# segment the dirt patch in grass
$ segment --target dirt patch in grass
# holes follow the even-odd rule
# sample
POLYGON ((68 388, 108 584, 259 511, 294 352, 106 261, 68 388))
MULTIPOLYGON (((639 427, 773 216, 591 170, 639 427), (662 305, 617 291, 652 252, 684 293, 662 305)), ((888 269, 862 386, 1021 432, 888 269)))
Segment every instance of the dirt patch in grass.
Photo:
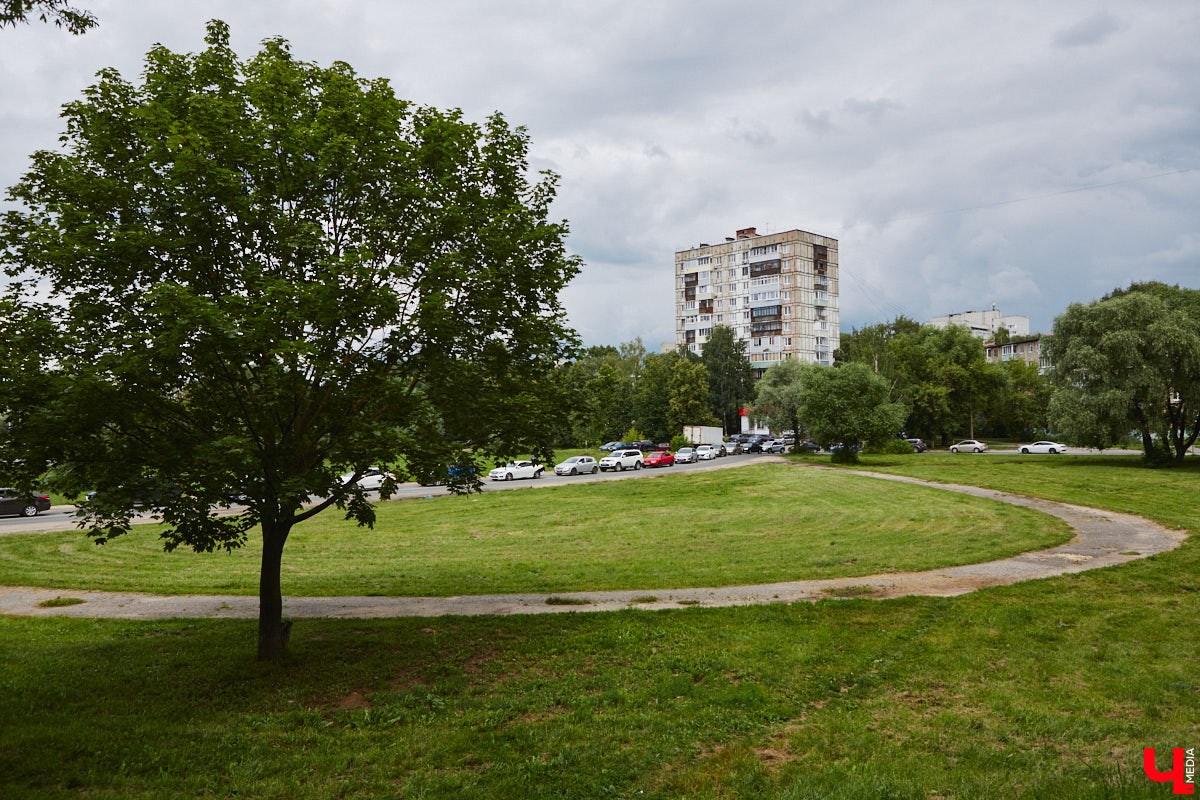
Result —
POLYGON ((362 693, 358 691, 354 691, 337 701, 337 708, 344 710, 368 710, 374 707, 370 702, 366 700, 362 693))

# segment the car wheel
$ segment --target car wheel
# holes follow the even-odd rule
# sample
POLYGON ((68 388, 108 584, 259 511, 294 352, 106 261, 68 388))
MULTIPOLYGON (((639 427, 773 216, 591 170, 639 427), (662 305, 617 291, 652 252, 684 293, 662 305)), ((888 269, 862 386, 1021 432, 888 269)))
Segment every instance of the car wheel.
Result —
POLYGON ((1029 449, 1024 447, 1023 446, 1020 450, 1021 455, 1022 454, 1029 454, 1029 449))
POLYGON ((539 471, 535 471, 535 473, 533 477, 536 479, 540 479, 542 472, 541 470, 537 470, 539 471))
POLYGON ((22 515, 26 517, 32 517, 38 515, 38 509, 36 505, 28 505, 22 508, 22 515))
POLYGON ((977 447, 976 446, 973 450, 974 453, 980 453, 981 451, 981 449, 977 447))
POLYGON ((514 477, 512 473, 507 473, 505 477, 505 481, 510 481, 514 479, 514 477))
POLYGON ((959 452, 957 447, 951 447, 949 452, 957 454, 959 452))
POLYGON ((572 476, 576 476, 578 473, 577 469, 573 467, 570 472, 569 474, 572 476))
POLYGON ((624 471, 625 468, 623 464, 618 464, 616 468, 618 472, 619 471, 624 471))
POLYGON ((635 462, 634 467, 635 470, 639 470, 642 466, 642 462, 635 462))
POLYGON ((1059 452, 1054 448, 1049 448, 1049 454, 1056 454, 1059 452))

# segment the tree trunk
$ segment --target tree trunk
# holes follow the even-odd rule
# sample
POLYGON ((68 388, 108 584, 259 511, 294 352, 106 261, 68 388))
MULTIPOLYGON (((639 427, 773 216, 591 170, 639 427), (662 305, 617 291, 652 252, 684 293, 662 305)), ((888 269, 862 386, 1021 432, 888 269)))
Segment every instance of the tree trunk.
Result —
POLYGON ((291 527, 277 521, 264 519, 262 523, 263 543, 259 590, 260 606, 257 660, 262 661, 274 660, 286 650, 291 623, 284 624, 282 617, 281 571, 282 551, 291 527))

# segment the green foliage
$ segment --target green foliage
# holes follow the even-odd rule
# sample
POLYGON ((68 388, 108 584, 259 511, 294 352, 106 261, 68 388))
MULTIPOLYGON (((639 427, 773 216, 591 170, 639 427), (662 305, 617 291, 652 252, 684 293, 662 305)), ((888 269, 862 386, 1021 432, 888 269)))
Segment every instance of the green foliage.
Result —
POLYGON ((1090 304, 1073 304, 1055 322, 1055 335, 1049 342, 1056 391, 1049 411, 1054 426, 1070 443, 1108 447, 1132 428, 1142 436, 1144 452, 1148 460, 1157 461, 1167 455, 1180 463, 1200 433, 1200 291, 1155 283, 1135 284, 1090 304))
POLYGON ((691 446, 690 442, 686 437, 681 434, 677 434, 670 439, 670 447, 672 451, 677 451, 682 448, 691 446))
POLYGON ((667 421, 669 432, 681 431, 685 425, 714 425, 720 423, 712 416, 709 405, 709 389, 706 370, 703 364, 684 359, 677 359, 672 367, 671 382, 668 399, 667 421))
POLYGON ((865 365, 852 363, 837 367, 825 367, 818 365, 805 365, 801 380, 804 389, 799 413, 814 441, 826 448, 839 442, 847 446, 840 451, 841 457, 853 456, 850 446, 860 442, 879 443, 895 437, 905 420, 905 409, 903 405, 889 401, 887 382, 865 365))
POLYGON ((702 358, 708 377, 710 406, 713 414, 720 419, 724 430, 733 430, 738 419, 740 407, 750 398, 754 385, 753 371, 746 357, 746 342, 737 338, 732 328, 725 325, 715 325, 702 348, 702 358))
POLYGON ((0 29, 10 26, 15 27, 20 23, 28 23, 34 15, 42 22, 52 22, 57 28, 66 28, 71 34, 78 35, 97 25, 98 21, 90 12, 70 6, 67 0, 0 0, 0 29))
POLYGON ((642 434, 636 427, 632 427, 625 431, 625 432, 621 438, 622 441, 634 442, 645 438, 642 434))
POLYGON ((30 172, 13 188, 0 237, 0 261, 14 282, 0 304, 0 411, 11 423, 0 436, 0 460, 21 486, 53 467, 51 488, 70 496, 95 487, 98 497, 83 507, 82 523, 99 543, 127 531, 135 489, 154 489, 167 549, 183 545, 202 551, 239 548, 256 524, 269 545, 262 572, 263 623, 279 631, 279 560, 291 526, 335 505, 360 524, 371 525, 375 511, 363 492, 338 476, 405 458, 416 471, 434 471, 474 453, 501 457, 529 448, 544 452, 552 441, 557 392, 550 371, 575 341, 563 325, 558 293, 579 267, 563 246, 567 226, 547 220, 555 176, 528 181, 528 135, 496 114, 480 125, 463 122, 460 112, 417 107, 397 99, 386 80, 360 80, 344 62, 326 68, 294 59, 285 41, 269 39, 254 58, 241 62, 230 48, 228 27, 214 20, 203 53, 180 55, 158 45, 148 54, 141 84, 131 84, 110 69, 63 113, 68 122, 62 150, 35 153, 30 172), (209 513, 235 496, 245 498, 249 511, 227 517, 209 513))
POLYGON ((894 438, 880 443, 871 444, 866 448, 866 452, 873 454, 892 455, 910 455, 914 454, 913 446, 906 441, 907 440, 894 438))
POLYGON ((767 369, 755 388, 755 404, 759 413, 764 417, 770 430, 778 432, 791 431, 798 437, 802 435, 805 427, 801 414, 804 393, 803 378, 806 368, 795 359, 788 358, 767 369))

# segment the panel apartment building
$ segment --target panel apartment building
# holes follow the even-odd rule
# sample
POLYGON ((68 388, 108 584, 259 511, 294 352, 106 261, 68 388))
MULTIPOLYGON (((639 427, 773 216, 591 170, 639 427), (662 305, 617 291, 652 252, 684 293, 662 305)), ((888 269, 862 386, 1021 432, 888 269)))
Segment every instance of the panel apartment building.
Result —
POLYGON ((759 235, 754 228, 745 228, 716 245, 705 244, 675 253, 676 299, 676 344, 699 354, 715 325, 726 325, 734 330, 737 338, 746 342, 748 358, 758 374, 787 357, 830 365, 839 338, 838 285, 838 240, 799 230, 759 235))

